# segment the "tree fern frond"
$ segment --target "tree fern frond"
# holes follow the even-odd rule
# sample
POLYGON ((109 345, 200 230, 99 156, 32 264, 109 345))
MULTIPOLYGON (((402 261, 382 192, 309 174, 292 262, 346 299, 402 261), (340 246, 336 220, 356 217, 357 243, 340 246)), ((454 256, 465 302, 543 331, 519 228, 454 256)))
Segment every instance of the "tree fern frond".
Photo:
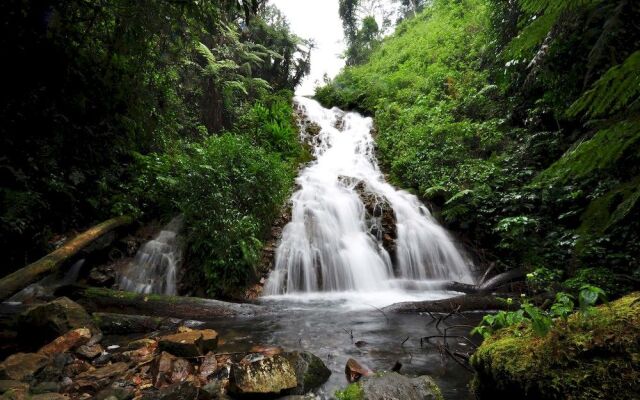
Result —
POLYGON ((560 12, 558 11, 551 11, 537 18, 523 29, 517 37, 510 42, 505 52, 511 57, 517 57, 538 45, 543 41, 557 20, 560 12))
POLYGON ((599 79, 594 84, 591 89, 585 92, 567 111, 568 116, 575 116, 582 113, 592 118, 598 117, 616 112, 620 110, 635 100, 640 96, 640 51, 636 51, 629 56, 624 62, 611 68, 599 79))

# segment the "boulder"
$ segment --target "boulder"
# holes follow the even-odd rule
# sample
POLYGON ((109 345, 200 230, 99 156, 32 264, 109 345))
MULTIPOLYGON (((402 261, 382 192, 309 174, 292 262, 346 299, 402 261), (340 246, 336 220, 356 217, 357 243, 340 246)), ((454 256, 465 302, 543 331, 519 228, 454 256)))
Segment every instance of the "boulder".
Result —
POLYGON ((6 358, 0 365, 0 379, 6 379, 19 381, 28 380, 30 379, 46 366, 49 362, 49 358, 41 354, 33 353, 16 353, 6 358))
POLYGON ((53 301, 31 307, 26 312, 19 316, 18 327, 21 337, 25 338, 34 342, 45 343, 54 339, 66 333, 71 330, 81 328, 86 328, 90 330, 92 334, 96 334, 100 332, 90 316, 80 305, 65 297, 61 297, 53 301))
POLYGON ((579 312, 572 314, 563 322, 555 323, 546 335, 540 337, 528 326, 524 327, 519 325, 500 329, 484 341, 471 358, 470 362, 475 371, 472 387, 478 399, 510 398, 528 400, 579 399, 635 400, 640 399, 640 292, 635 292, 607 304, 596 307, 586 316, 579 312))
POLYGON ((184 332, 180 332, 175 334, 162 337, 159 340, 159 349, 181 357, 196 357, 201 356, 215 349, 218 343, 218 335, 216 331, 209 329, 203 330, 195 330, 184 332))
POLYGON ((240 395, 273 395, 278 394, 288 389, 294 389, 297 385, 297 379, 294 367, 287 358, 281 355, 275 355, 271 357, 266 357, 260 354, 250 354, 238 363, 233 363, 231 366, 229 388, 229 392, 240 395))
POLYGON ((90 330, 86 328, 77 328, 79 329, 74 329, 57 338, 53 341, 41 348, 38 353, 49 357, 55 354, 67 352, 86 343, 91 339, 92 335, 90 330))
POLYGON ((347 362, 345 368, 345 374, 348 382, 352 383, 357 382, 360 378, 369 376, 373 374, 373 371, 367 367, 361 364, 357 361, 351 358, 347 362))
POLYGON ((123 362, 117 362, 94 370, 86 371, 78 375, 75 381, 76 389, 85 390, 98 391, 106 386, 118 377, 120 377, 126 374, 128 370, 128 365, 123 362))
POLYGON ((426 375, 413 378, 408 377, 395 372, 390 372, 380 375, 371 376, 362 380, 360 384, 363 394, 363 400, 389 400, 393 399, 404 400, 442 400, 444 399, 439 388, 432 378, 426 375))
POLYGON ((186 381, 191 377, 194 372, 193 366, 186 360, 172 355, 166 352, 162 352, 160 356, 155 361, 152 367, 151 372, 153 383, 156 388, 160 388, 168 386, 172 384, 186 381))
POLYGON ((296 395, 302 395, 320 386, 326 382, 331 374, 331 372, 326 366, 320 358, 309 352, 291 352, 283 354, 291 363, 295 371, 297 382, 297 386, 288 392, 289 394, 296 395))

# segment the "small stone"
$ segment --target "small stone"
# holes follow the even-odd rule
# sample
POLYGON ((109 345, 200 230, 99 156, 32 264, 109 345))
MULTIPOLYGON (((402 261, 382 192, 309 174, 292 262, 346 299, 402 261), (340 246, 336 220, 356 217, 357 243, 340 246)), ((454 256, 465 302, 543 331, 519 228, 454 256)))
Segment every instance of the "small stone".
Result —
POLYGON ((159 340, 159 346, 160 350, 165 351, 180 357, 197 357, 205 354, 210 351, 215 350, 218 343, 218 335, 216 331, 209 329, 203 330, 194 330, 161 337, 159 340))
POLYGON ((30 379, 47 365, 49 361, 48 357, 41 354, 31 353, 16 353, 6 358, 0 365, 0 379, 5 379, 21 381, 23 380, 30 379))
POLYGON ((34 396, 29 396, 29 400, 69 400, 69 398, 59 393, 41 393, 43 394, 32 395, 34 396))
POLYGON ((106 352, 103 352, 103 353, 92 361, 92 365, 97 366, 103 366, 108 364, 109 362, 113 357, 110 353, 106 352))
POLYGON ((87 371, 80 374, 75 381, 75 385, 82 390, 92 390, 97 391, 110 383, 114 379, 119 376, 124 375, 128 370, 128 365, 122 361, 118 363, 110 364, 92 371, 87 371))
POLYGON ((367 367, 362 365, 355 360, 351 358, 347 361, 345 368, 345 374, 347 379, 349 383, 357 382, 361 377, 365 376, 369 376, 373 374, 373 371, 367 367))
POLYGON ((209 380, 209 377, 215 374, 218 369, 218 365, 215 353, 209 352, 203 359, 199 369, 199 373, 198 376, 202 383, 206 384, 209 380))
POLYGON ((61 387, 61 385, 56 382, 42 382, 37 385, 32 387, 31 388, 30 390, 32 394, 40 394, 54 392, 59 392, 61 387))
POLYGON ((259 353, 265 356, 272 356, 277 354, 281 354, 284 350, 280 347, 274 346, 268 346, 254 345, 249 351, 249 352, 254 353, 259 353))
POLYGON ((63 374, 67 376, 76 376, 86 372, 91 371, 95 369, 92 365, 83 360, 77 359, 64 367, 63 374))
POLYGON ((2 394, 8 391, 17 391, 24 392, 26 393, 29 388, 29 385, 25 383, 15 380, 0 380, 0 394, 2 394))
POLYGON ((150 361, 154 358, 158 345, 157 341, 153 341, 145 342, 148 344, 146 346, 133 350, 123 352, 122 355, 128 360, 136 364, 141 364, 146 363, 150 361))
POLYGON ((176 383, 184 381, 193 374, 194 370, 192 365, 186 360, 172 355, 166 352, 162 352, 152 367, 151 374, 153 378, 153 383, 156 388, 161 388, 176 383))
POLYGON ((95 358, 99 356, 104 351, 103 347, 99 344, 90 345, 86 344, 86 345, 79 346, 76 350, 77 354, 85 358, 90 360, 95 358))
POLYGON ((86 343, 90 340, 92 335, 89 329, 85 328, 80 328, 72 330, 57 338, 53 341, 41 348, 38 352, 39 353, 49 357, 55 354, 68 352, 70 350, 86 343))

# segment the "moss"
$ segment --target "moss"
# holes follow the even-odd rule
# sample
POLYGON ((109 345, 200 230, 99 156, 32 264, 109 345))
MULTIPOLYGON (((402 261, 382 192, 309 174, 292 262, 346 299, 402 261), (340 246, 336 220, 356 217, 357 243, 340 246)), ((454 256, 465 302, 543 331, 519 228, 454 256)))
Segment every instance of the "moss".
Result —
POLYGON ((359 383, 352 383, 343 390, 339 390, 335 392, 335 397, 339 400, 363 400, 364 396, 364 392, 362 388, 359 383))
POLYGON ((482 398, 501 396, 529 399, 634 399, 640 392, 640 300, 640 293, 634 293, 607 305, 598 307, 588 316, 573 314, 566 323, 558 323, 546 337, 535 337, 531 330, 525 327, 514 327, 501 330, 484 342, 473 356, 471 362, 477 372, 472 385, 475 392, 482 398))

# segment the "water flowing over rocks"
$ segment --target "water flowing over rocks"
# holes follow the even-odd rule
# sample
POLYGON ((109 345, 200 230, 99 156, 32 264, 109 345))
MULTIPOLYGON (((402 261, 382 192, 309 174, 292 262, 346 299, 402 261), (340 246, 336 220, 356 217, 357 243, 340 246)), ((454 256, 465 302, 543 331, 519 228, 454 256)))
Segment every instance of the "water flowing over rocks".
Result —
POLYGON ((275 257, 275 266, 265 286, 265 294, 270 295, 341 291, 372 292, 390 290, 397 286, 396 280, 454 280, 471 283, 470 263, 446 232, 431 215, 426 207, 413 195, 396 189, 386 182, 375 157, 375 145, 372 134, 373 121, 356 113, 345 113, 337 109, 328 110, 308 98, 297 97, 296 101, 301 122, 301 139, 311 147, 315 160, 302 171, 297 179, 298 189, 292 197, 291 221, 285 226, 275 257))

